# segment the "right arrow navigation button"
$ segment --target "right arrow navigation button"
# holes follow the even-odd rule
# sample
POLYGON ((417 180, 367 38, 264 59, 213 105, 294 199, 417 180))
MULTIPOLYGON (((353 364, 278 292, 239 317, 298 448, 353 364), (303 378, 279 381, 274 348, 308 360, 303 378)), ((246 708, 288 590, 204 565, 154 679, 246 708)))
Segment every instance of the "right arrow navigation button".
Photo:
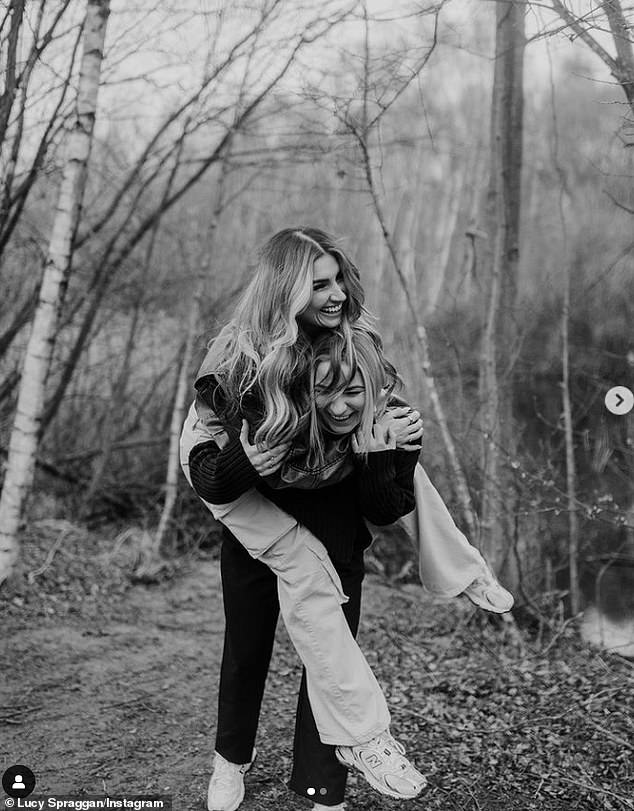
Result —
POLYGON ((625 415, 629 413, 634 406, 634 393, 628 388, 624 386, 612 387, 606 394, 604 400, 606 408, 613 414, 618 415, 625 415))

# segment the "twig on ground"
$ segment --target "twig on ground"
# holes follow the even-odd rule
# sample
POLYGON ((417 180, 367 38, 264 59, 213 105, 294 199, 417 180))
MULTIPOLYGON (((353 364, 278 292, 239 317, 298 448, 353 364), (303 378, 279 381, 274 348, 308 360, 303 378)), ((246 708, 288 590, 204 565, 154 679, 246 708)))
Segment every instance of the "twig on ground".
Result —
POLYGON ((608 789, 590 784, 584 783, 580 781, 565 777, 563 774, 559 773, 559 778, 564 781, 593 792, 601 794, 606 794, 615 798, 624 803, 627 808, 634 809, 634 803, 622 795, 616 793, 608 789))
POLYGON ((580 706, 585 707, 602 697, 606 696, 607 697, 613 696, 615 694, 620 692, 624 689, 620 684, 619 686, 602 690, 597 693, 590 696, 586 699, 584 701, 580 702, 580 706))
POLYGON ((117 535, 114 540, 113 549, 109 552, 105 552, 105 557, 110 561, 115 557, 125 542, 129 540, 136 540, 137 532, 134 528, 128 528, 117 535))
POLYGON ((546 655, 555 644, 564 632, 569 625, 579 619, 583 616, 583 612, 580 613, 566 620, 561 626, 557 632, 546 647, 541 653, 541 655, 546 655))
POLYGON ((619 736, 616 735, 589 718, 584 716, 583 718, 584 722, 590 725, 615 742, 629 749, 634 751, 634 745, 619 736))
POLYGON ((33 712, 42 709, 43 705, 36 705, 28 707, 21 705, 1 705, 0 709, 5 710, 13 710, 12 715, 22 715, 26 713, 33 712))
POLYGON ((481 811, 482 808, 471 788, 469 785, 465 785, 466 790, 470 796, 475 806, 478 811, 481 811))

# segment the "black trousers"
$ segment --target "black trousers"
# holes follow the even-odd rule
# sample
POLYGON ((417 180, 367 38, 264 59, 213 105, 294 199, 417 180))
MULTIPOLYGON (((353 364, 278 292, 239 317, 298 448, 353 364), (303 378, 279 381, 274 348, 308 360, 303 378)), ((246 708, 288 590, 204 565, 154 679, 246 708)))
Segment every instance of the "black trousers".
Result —
MULTIPOLYGON (((234 537, 225 532, 221 553, 221 571, 226 625, 219 691, 216 751, 230 762, 240 764, 250 761, 255 740, 262 698, 271 656, 279 610, 276 577, 265 564, 253 559, 234 537)), ((298 699, 293 750, 293 766, 289 787, 298 794, 326 805, 335 805, 343 801, 348 770, 335 759, 334 746, 321 743, 309 702, 304 671, 302 675, 298 699)), ((355 551, 351 561, 344 564, 333 561, 349 600, 342 608, 352 632, 356 637, 360 614, 361 588, 364 575, 363 551, 355 551)))

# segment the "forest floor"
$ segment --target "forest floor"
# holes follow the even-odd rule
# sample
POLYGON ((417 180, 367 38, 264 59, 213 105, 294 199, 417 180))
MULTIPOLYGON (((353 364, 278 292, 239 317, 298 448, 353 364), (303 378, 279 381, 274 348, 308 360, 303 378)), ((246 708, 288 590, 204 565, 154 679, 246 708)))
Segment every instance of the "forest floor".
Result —
MULTIPOLYGON (((50 555, 51 527, 26 538, 23 559, 29 562, 0 607, 3 626, 2 662, 5 693, 0 706, 0 751, 3 769, 14 762, 28 765, 37 776, 36 794, 172 794, 174 810, 204 810, 214 736, 216 695, 223 627, 218 561, 201 551, 181 561, 171 577, 155 585, 132 584, 128 575, 134 561, 125 543, 105 553, 103 539, 68 530, 50 555)), ((359 641, 386 692, 393 716, 393 731, 428 778, 429 786, 416 801, 402 802, 382 797, 351 775, 348 809, 423 809, 427 811, 634 810, 634 730, 632 662, 582 645, 573 622, 539 643, 524 630, 524 650, 498 619, 476 611, 460 599, 439 606, 424 600, 418 586, 392 586, 374 576, 367 577, 359 641)), ((248 777, 243 811, 310 808, 312 804, 287 790, 295 700, 301 670, 284 630, 280 627, 262 712, 258 740, 259 758, 248 777)))

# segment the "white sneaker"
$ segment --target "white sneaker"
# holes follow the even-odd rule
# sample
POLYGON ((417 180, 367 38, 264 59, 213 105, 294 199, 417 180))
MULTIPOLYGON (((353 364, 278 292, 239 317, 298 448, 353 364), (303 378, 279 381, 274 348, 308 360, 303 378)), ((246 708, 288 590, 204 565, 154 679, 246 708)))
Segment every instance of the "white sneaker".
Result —
POLYGON ((505 613, 511 610, 514 604, 514 599, 512 594, 502 586, 488 566, 486 566, 482 574, 475 579, 463 592, 476 606, 495 613, 505 613))
POLYGON ((418 796, 427 783, 426 779, 404 756, 405 748, 386 731, 367 743, 353 746, 337 746, 335 752, 339 761, 344 765, 358 770, 372 787, 383 794, 394 798, 411 799, 418 796))
POLYGON ((347 804, 343 803, 343 802, 334 806, 328 806, 318 803, 314 803, 312 811, 345 811, 346 805, 347 804))
POLYGON ((228 761, 219 754, 215 753, 213 770, 208 789, 208 811, 236 811, 244 799, 245 790, 244 783, 244 775, 251 768, 256 756, 256 751, 254 747, 251 762, 244 764, 234 764, 228 761))

